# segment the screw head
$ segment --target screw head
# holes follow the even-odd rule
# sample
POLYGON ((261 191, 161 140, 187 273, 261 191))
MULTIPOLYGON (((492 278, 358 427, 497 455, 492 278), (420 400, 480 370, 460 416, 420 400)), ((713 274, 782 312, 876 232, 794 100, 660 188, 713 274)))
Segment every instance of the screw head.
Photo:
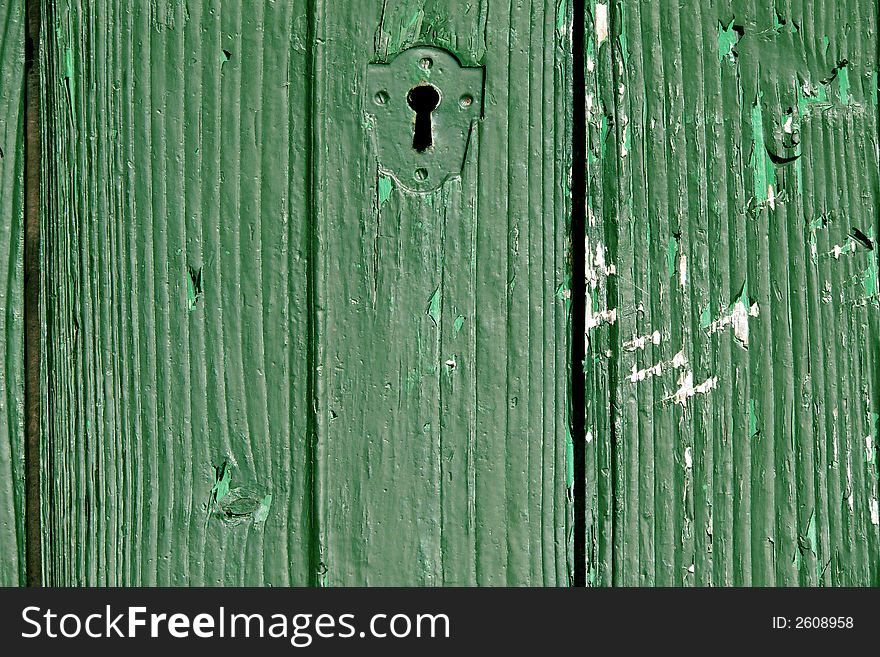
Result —
POLYGON ((389 98, 387 91, 381 90, 375 94, 374 99, 375 104, 381 106, 385 105, 388 102, 389 98))
POLYGON ((433 65, 433 60, 429 57, 424 57, 419 61, 419 65, 422 69, 427 71, 431 69, 433 65))
POLYGON ((459 104, 461 108, 467 108, 471 106, 473 102, 473 97, 469 94, 463 94, 459 100, 459 104))
POLYGON ((423 168, 415 169, 414 176, 415 180, 422 182, 426 180, 428 176, 427 170, 423 168))

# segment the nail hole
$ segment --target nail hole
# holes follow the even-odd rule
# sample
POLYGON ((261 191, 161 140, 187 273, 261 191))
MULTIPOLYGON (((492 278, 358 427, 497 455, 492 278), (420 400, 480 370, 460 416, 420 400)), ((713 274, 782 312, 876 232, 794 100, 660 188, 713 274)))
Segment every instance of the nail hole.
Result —
POLYGON ((473 102, 473 97, 468 94, 463 94, 459 100, 459 103, 462 108, 466 108, 470 106, 473 102))
POLYGON ((431 69, 433 65, 433 61, 430 57, 425 57, 420 60, 419 64, 422 69, 427 70, 431 69))

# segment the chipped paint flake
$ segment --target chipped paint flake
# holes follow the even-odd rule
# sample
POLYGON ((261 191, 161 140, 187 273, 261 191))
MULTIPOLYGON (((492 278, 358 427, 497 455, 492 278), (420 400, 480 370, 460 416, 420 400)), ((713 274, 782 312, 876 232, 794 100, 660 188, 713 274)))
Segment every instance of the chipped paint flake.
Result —
POLYGON ((688 362, 687 358, 684 353, 684 350, 681 350, 673 357, 672 362, 672 366, 676 369, 680 369, 686 366, 688 362))
POLYGON ((268 494, 261 499, 258 507, 254 513, 253 521, 255 525, 265 522, 268 517, 272 501, 272 494, 268 494))
POLYGON ((377 182, 378 205, 380 209, 389 199, 393 189, 393 180, 390 176, 380 175, 377 182))
POLYGON ((705 395, 718 386, 718 377, 710 377, 696 386, 693 385, 693 372, 689 370, 681 375, 678 380, 679 389, 667 399, 684 407, 688 399, 697 395, 705 395))
POLYGON ((617 320, 617 308, 613 308, 610 310, 604 310, 600 311, 594 315, 587 315, 587 329, 595 328, 603 324, 614 324, 617 320))
POLYGON ((650 367, 639 370, 636 365, 633 365, 631 374, 628 376, 630 382, 634 383, 645 380, 645 379, 657 376, 658 377, 662 375, 663 369, 663 363, 660 362, 650 367))
POLYGON ((634 351, 644 349, 648 344, 659 345, 661 341, 661 333, 656 330, 654 332, 643 336, 633 335, 631 340, 624 343, 623 348, 627 351, 634 351))
POLYGON ((602 43, 608 39, 609 33, 609 22, 608 5, 603 3, 597 3, 595 7, 595 30, 597 46, 601 46, 602 43))
POLYGON ((726 57, 730 63, 735 63, 736 59, 736 53, 734 48, 740 38, 740 34, 734 27, 734 19, 730 19, 732 20, 725 26, 720 20, 718 26, 718 50, 719 62, 723 62, 726 57))
POLYGON ((686 447, 684 452, 685 466, 688 470, 692 469, 693 464, 691 447, 686 447))
POLYGON ((430 298, 426 312, 433 322, 435 326, 439 326, 441 314, 441 297, 440 286, 437 287, 430 298))
POLYGON ((607 263, 606 258, 607 248, 601 242, 596 244, 595 249, 592 248, 589 238, 586 238, 585 243, 586 264, 585 267, 585 281, 592 289, 596 289, 599 285, 603 278, 616 274, 616 265, 607 263))
POLYGON ((869 504, 871 523, 874 525, 880 525, 880 504, 876 498, 872 498, 869 502, 869 504))
POLYGON ((842 256, 856 251, 855 242, 852 240, 847 240, 843 245, 834 245, 831 250, 826 254, 837 260, 842 256))
POLYGON ((759 308, 757 302, 748 307, 742 298, 735 302, 729 312, 723 315, 716 320, 710 323, 707 330, 708 335, 712 335, 716 333, 724 331, 727 327, 732 326, 735 338, 741 343, 743 347, 748 347, 749 335, 749 328, 748 321, 749 317, 757 317, 759 314, 759 308))

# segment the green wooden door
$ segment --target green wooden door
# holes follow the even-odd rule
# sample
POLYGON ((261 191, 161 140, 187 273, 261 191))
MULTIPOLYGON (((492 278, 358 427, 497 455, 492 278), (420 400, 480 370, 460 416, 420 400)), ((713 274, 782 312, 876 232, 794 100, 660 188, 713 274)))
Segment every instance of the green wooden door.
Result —
POLYGON ((586 61, 590 143, 587 241, 586 476, 586 580, 596 585, 875 585, 880 581, 877 436, 880 389, 877 366, 880 311, 877 277, 878 197, 877 2, 716 2, 590 4, 586 61))
POLYGON ((344 11, 330 2, 239 2, 162 0, 146 3, 43 1, 44 159, 43 249, 46 358, 43 376, 43 561, 47 583, 148 585, 567 584, 570 571, 565 419, 567 355, 565 298, 570 122, 569 43, 565 3, 386 0, 347 3, 344 11), (485 68, 481 119, 474 123, 461 172, 431 193, 410 193, 380 166, 364 93, 368 64, 386 62, 415 44, 444 48, 466 65, 485 68))
MULTIPOLYGON (((587 2, 582 87, 574 90, 572 8, 567 2, 444 0, 325 2, 170 0, 136 3, 41 0, 41 83, 41 524, 43 577, 48 584, 196 585, 495 584, 563 585, 582 576, 591 585, 874 585, 880 576, 878 316, 878 52, 876 2, 587 2), (402 93, 374 94, 371 75, 417 46, 439 48, 484 78, 484 86, 459 106, 476 117, 457 135, 446 104, 435 115, 438 153, 449 140, 465 138, 453 176, 437 187, 410 177, 415 143, 402 93), (585 326, 584 422, 568 431, 569 303, 585 326), (584 288, 569 285, 568 218, 584 207, 584 288), (586 130, 586 162, 575 159, 571 143, 586 130)), ((24 583, 23 288, 23 8, 7 2, 0 45, 0 184, 2 188, 0 396, 0 585, 24 583)), ((436 76, 441 103, 457 100, 436 76)))

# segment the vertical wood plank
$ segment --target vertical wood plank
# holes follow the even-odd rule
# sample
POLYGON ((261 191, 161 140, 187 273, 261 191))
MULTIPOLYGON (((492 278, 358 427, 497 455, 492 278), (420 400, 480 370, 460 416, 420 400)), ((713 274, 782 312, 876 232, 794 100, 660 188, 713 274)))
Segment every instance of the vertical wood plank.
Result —
POLYGON ((23 365, 24 361, 23 314, 23 187, 24 153, 23 131, 24 53, 25 18, 23 3, 9 2, 0 7, 0 327, 0 462, 0 550, 3 554, 0 564, 0 586, 25 585, 24 454, 23 365))
POLYGON ((303 585, 315 581, 312 553, 312 479, 309 430, 308 213, 309 180, 308 19, 304 3, 157 0, 142 3, 43 1, 45 123, 44 144, 44 289, 47 335, 44 387, 44 556, 47 584, 87 585, 303 585))
POLYGON ((618 0, 592 4, 586 61, 592 150, 587 272, 587 381, 588 491, 592 490, 587 536, 596 536, 597 549, 587 551, 589 581, 605 585, 875 585, 878 577, 877 356, 878 304, 877 285, 877 3, 820 3, 723 0, 699 4, 649 4, 618 0))
POLYGON ((327 584, 512 585, 569 583, 565 408, 566 354, 565 278, 569 115, 565 3, 389 0, 381 3, 357 1, 342 13, 321 2, 318 31, 316 110, 320 113, 316 146, 320 363, 318 416, 320 485, 326 508, 320 525, 327 584), (379 172, 362 104, 367 62, 386 61, 416 43, 448 48, 467 66, 486 66, 484 114, 473 136, 462 175, 431 194, 410 194, 379 172))

